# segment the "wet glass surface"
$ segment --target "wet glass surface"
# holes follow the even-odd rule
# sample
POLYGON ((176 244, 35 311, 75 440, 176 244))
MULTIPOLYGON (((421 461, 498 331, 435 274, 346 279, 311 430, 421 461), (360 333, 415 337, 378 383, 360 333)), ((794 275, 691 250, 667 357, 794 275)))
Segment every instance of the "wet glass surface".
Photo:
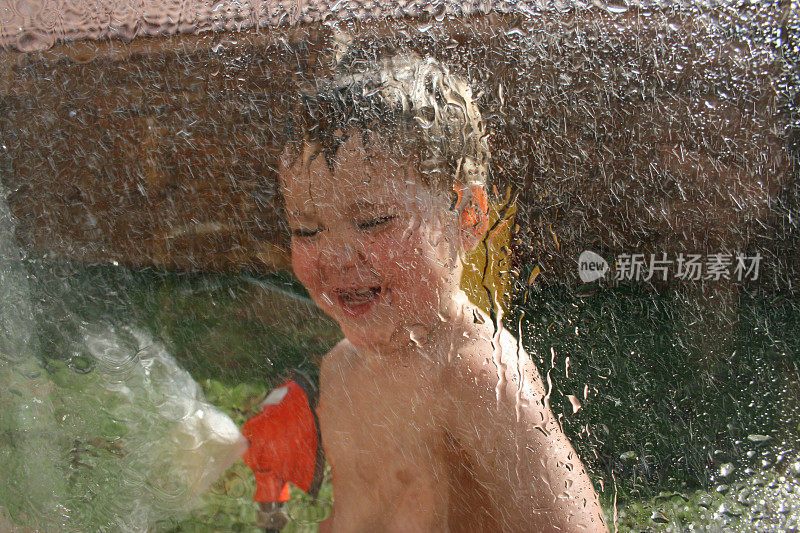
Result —
MULTIPOLYGON (((321 357, 344 337, 337 323, 318 309, 290 266, 291 201, 278 179, 289 124, 295 123, 302 94, 316 94, 336 77, 353 48, 366 59, 351 63, 353 75, 389 49, 433 59, 468 84, 484 122, 488 149, 488 236, 465 256, 461 287, 485 314, 474 315, 517 336, 539 371, 549 407, 589 473, 611 530, 785 531, 800 528, 800 331, 800 280, 797 151, 800 16, 796 2, 553 2, 525 3, 148 3, 142 6, 21 2, 0 4, 0 395, 3 407, 0 417, 0 529, 177 531, 257 529, 254 474, 238 459, 247 445, 238 431, 293 368, 318 381, 321 357)), ((314 531, 337 504, 328 468, 318 499, 292 489, 286 531, 314 531)), ((377 288, 344 294, 351 310, 372 301, 377 288)), ((414 346, 423 347, 427 329, 409 329, 414 346)), ((402 161, 408 147, 399 139, 390 162, 402 161)), ((509 490, 508 509, 522 497, 509 490)))

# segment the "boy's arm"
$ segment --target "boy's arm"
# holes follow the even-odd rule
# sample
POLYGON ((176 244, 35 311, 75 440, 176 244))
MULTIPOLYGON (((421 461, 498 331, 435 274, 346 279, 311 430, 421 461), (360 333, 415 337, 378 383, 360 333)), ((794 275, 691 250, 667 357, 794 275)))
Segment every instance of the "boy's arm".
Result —
MULTIPOLYGON (((320 394, 317 412, 320 423, 322 441, 321 444, 326 451, 326 455, 332 469, 331 455, 325 441, 326 437, 331 433, 330 429, 336 426, 336 420, 331 418, 336 416, 336 410, 329 411, 324 408, 332 402, 337 403, 331 399, 331 394, 342 387, 342 369, 347 367, 349 363, 348 358, 354 356, 354 347, 344 338, 323 357, 320 366, 320 394)), ((325 533, 334 532, 334 518, 336 506, 334 502, 331 508, 331 513, 326 519, 319 523, 319 533, 325 533)), ((334 499, 336 492, 336 487, 334 483, 334 499)))
POLYGON ((331 512, 328 518, 323 521, 319 523, 319 530, 318 528, 319 533, 332 533, 333 529, 334 509, 332 507, 331 512))
POLYGON ((522 387, 519 391, 519 370, 516 363, 516 354, 504 354, 505 382, 498 387, 498 373, 495 365, 483 363, 484 357, 461 358, 458 368, 446 378, 445 389, 454 403, 448 411, 452 415, 447 423, 449 430, 468 457, 472 459, 477 480, 494 494, 507 495, 497 504, 502 513, 500 517, 506 530, 565 531, 608 531, 599 501, 583 465, 549 409, 541 379, 531 359, 520 349, 522 387))

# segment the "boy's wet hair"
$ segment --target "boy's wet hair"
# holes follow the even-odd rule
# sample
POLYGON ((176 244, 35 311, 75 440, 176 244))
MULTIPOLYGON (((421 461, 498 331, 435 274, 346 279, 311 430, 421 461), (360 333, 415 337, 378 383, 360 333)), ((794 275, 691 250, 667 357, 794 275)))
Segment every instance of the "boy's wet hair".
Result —
POLYGON ((415 53, 396 53, 392 51, 368 52, 364 49, 349 48, 342 56, 331 80, 316 81, 314 89, 303 94, 287 129, 287 149, 293 159, 305 153, 310 158, 323 154, 329 167, 333 170, 337 149, 350 135, 359 134, 366 149, 380 142, 381 149, 389 149, 396 155, 413 159, 427 184, 436 190, 451 190, 454 185, 486 184, 490 158, 485 125, 467 82, 451 73, 447 68, 431 58, 423 58, 415 53))

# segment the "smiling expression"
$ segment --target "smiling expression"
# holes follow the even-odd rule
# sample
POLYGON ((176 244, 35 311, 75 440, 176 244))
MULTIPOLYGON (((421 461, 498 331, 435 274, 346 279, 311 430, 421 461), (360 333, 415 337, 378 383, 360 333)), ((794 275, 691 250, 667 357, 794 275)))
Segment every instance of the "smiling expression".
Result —
POLYGON ((418 324, 427 326, 437 322, 441 312, 458 289, 460 266, 458 255, 458 217, 450 208, 448 194, 435 192, 425 184, 414 162, 373 145, 369 150, 364 149, 359 135, 350 135, 339 148, 332 172, 321 153, 309 161, 308 152, 292 163, 285 154, 279 171, 292 238, 292 265, 295 273, 320 308, 335 319, 351 342, 374 349, 387 344, 393 337, 408 340, 408 330, 418 324))

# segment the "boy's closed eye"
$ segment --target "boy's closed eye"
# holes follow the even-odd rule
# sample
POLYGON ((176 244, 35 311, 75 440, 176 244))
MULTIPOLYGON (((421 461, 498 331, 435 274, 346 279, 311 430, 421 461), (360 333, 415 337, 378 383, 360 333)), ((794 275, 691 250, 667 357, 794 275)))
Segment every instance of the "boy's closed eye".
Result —
POLYGON ((290 231, 293 237, 306 238, 312 237, 318 234, 322 231, 322 228, 294 228, 290 231))
POLYGON ((362 230, 366 230, 376 228, 394 220, 397 218, 397 215, 392 214, 390 215, 385 215, 367 219, 357 223, 358 228, 362 230))
MULTIPOLYGON (((355 224, 358 229, 364 231, 376 231, 397 218, 397 214, 388 214, 356 220, 355 224)), ((310 238, 318 235, 326 229, 322 226, 310 225, 291 228, 291 236, 299 238, 310 238)))

